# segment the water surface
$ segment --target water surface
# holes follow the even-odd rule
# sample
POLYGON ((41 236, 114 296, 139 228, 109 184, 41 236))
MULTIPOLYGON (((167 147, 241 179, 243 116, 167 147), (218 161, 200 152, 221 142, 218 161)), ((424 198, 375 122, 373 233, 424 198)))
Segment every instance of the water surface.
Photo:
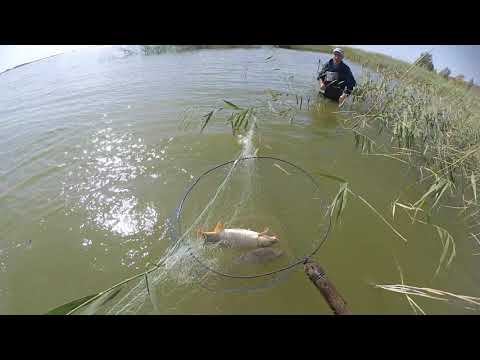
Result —
MULTIPOLYGON (((166 224, 192 181, 209 168, 236 158, 242 153, 276 157, 290 161, 310 172, 325 171, 347 179, 352 189, 366 198, 391 221, 391 204, 398 192, 416 178, 404 165, 387 158, 363 155, 353 146, 353 135, 340 130, 340 118, 335 105, 317 97, 316 72, 319 58, 327 61, 328 55, 271 48, 204 50, 148 56, 126 56, 116 48, 93 48, 40 61, 0 75, 0 253, 0 312, 6 314, 39 314, 65 302, 95 293, 148 268, 165 254, 173 243, 166 224), (249 137, 249 148, 241 138, 232 136, 230 126, 221 121, 213 121, 200 136, 196 127, 207 112, 223 105, 223 98, 244 107, 269 104, 267 89, 311 98, 308 106, 298 113, 292 123, 265 112, 257 119, 258 127, 249 137), (185 130, 180 126, 186 118, 196 126, 185 130)), ((466 295, 479 296, 472 246, 461 218, 452 210, 439 213, 435 220, 455 237, 458 253, 450 268, 433 277, 442 251, 442 244, 432 227, 411 223, 407 215, 399 214, 394 223, 410 241, 406 245, 361 202, 350 199, 343 220, 333 231, 315 259, 323 265, 355 314, 404 314, 412 312, 404 296, 375 289, 372 284, 401 283, 396 261, 401 265, 406 284, 437 288, 466 295)), ((278 284, 257 292, 210 292, 193 281, 168 280, 168 285, 156 284, 157 308, 145 304, 134 309, 126 308, 124 313, 213 314, 298 314, 329 314, 330 310, 299 268, 278 284)), ((260 179, 257 172, 249 172, 263 187, 256 198, 260 205, 241 221, 257 226, 269 222, 273 232, 290 231, 290 237, 304 236, 308 248, 310 230, 316 226, 317 213, 304 203, 286 214, 282 204, 304 201, 311 193, 297 180, 287 181, 271 169, 260 179)), ((418 298, 419 303, 428 314, 473 313, 466 308, 418 298)), ((316 177, 323 188, 324 203, 330 202, 339 185, 316 177)), ((359 67, 349 63, 357 78, 361 75, 359 67)), ((412 200, 421 194, 419 190, 408 193, 412 200)), ((247 177, 237 185, 248 189, 247 177)))

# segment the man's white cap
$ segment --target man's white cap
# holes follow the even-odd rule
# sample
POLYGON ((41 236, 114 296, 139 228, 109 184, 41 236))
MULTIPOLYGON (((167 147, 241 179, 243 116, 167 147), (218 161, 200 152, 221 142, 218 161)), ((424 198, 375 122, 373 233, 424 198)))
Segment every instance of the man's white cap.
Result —
POLYGON ((333 53, 337 53, 335 52, 342 54, 340 55, 344 56, 344 53, 342 49, 337 47, 337 49, 336 47, 333 51, 333 53))

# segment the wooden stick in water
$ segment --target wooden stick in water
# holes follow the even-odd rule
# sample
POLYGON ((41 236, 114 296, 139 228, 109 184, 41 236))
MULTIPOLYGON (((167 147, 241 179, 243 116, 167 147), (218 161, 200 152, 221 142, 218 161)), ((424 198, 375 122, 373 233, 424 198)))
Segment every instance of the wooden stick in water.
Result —
POLYGON ((331 281, 327 277, 323 269, 317 264, 309 260, 304 267, 305 272, 308 277, 321 293, 324 298, 330 307, 333 311, 335 315, 350 315, 352 314, 347 307, 347 303, 341 296, 331 281))

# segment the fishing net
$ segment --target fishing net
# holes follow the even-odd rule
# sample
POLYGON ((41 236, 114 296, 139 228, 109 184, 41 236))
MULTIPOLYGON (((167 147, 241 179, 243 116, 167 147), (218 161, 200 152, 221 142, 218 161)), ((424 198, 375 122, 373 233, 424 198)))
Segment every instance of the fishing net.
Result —
POLYGON ((177 211, 176 218, 178 233, 184 234, 187 251, 200 267, 197 278, 201 285, 211 290, 224 291, 239 291, 261 289, 286 278, 289 271, 313 254, 327 237, 330 228, 329 217, 325 216, 327 205, 320 188, 309 174, 299 167, 287 161, 271 157, 244 157, 220 165, 203 173, 188 190, 177 211), (249 229, 279 239, 276 243, 256 249, 226 246, 220 242, 211 242, 199 235, 199 231, 212 231, 218 222, 222 223, 226 229, 249 229))
POLYGON ((319 186, 314 178, 302 168, 288 161, 272 157, 255 156, 256 150, 252 143, 253 129, 240 141, 243 149, 237 158, 209 169, 195 179, 180 200, 176 211, 164 224, 164 240, 170 241, 170 245, 154 267, 143 274, 136 275, 87 300, 71 312, 77 314, 156 314, 181 313, 182 303, 206 298, 205 292, 215 295, 265 291, 287 280, 292 272, 304 263, 307 258, 315 255, 328 237, 332 225, 328 210, 332 187, 319 186), (251 248, 223 246, 221 242, 207 242, 201 232, 211 232, 219 222, 227 229, 250 230, 277 238, 277 242, 265 247, 251 248))
POLYGON ((142 275, 125 281, 75 312, 83 314, 154 314, 177 313, 183 299, 192 299, 198 292, 205 291, 216 293, 257 292, 271 288, 288 279, 291 272, 316 253, 327 239, 331 226, 326 195, 311 175, 301 168, 285 160, 271 157, 247 156, 217 166, 200 175, 187 190, 174 214, 167 223, 167 236, 171 242, 171 246, 153 269, 142 275), (219 221, 228 229, 249 229, 278 237, 278 242, 263 248, 235 248, 207 242, 204 237, 199 235, 199 230, 211 232, 219 221))

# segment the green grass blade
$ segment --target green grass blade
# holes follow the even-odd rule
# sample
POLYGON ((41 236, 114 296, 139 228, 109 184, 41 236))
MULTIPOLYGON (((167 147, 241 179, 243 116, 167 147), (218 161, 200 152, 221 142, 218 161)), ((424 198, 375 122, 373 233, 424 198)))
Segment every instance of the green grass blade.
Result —
POLYGON ((406 243, 409 241, 395 229, 379 212, 366 200, 362 197, 359 195, 357 195, 359 199, 373 211, 389 228, 399 237, 406 243))
POLYGON ((418 201, 413 204, 415 206, 413 207, 418 207, 418 205, 423 204, 424 201, 432 194, 439 191, 440 188, 444 185, 445 181, 444 179, 439 180, 441 181, 436 182, 430 186, 426 193, 425 192, 422 196, 418 201))
POLYGON ((315 175, 331 179, 338 182, 342 183, 346 183, 347 181, 347 180, 341 177, 334 175, 329 174, 323 171, 317 170, 319 171, 314 171, 313 170, 312 175, 315 175))
POLYGON ((474 174, 472 171, 471 178, 471 182, 474 196, 475 202, 477 202, 477 198, 476 183, 476 179, 474 174))
POLYGON ((341 209, 340 213, 344 213, 343 212, 346 207, 348 196, 348 183, 345 183, 345 188, 343 192, 342 197, 341 209))
POLYGON ((236 110, 243 110, 242 108, 226 100, 222 100, 225 102, 223 103, 226 103, 228 107, 233 109, 236 110))
POLYGON ((47 312, 45 315, 66 315, 72 310, 76 308, 80 305, 86 302, 94 297, 98 295, 99 294, 93 294, 95 295, 90 295, 70 302, 57 307, 47 312))
POLYGON ((449 182, 447 182, 443 185, 442 185, 441 189, 436 197, 436 199, 432 206, 433 209, 439 201, 445 191, 449 188, 451 183, 449 182))
POLYGON ((205 128, 210 120, 212 116, 215 111, 213 110, 210 112, 206 115, 205 114, 206 119, 203 124, 201 128, 200 133, 202 133, 205 128))
POLYGON ((150 287, 149 276, 148 278, 148 273, 145 273, 145 279, 147 291, 149 298, 156 313, 159 314, 160 312, 157 305, 158 303, 158 299, 156 295, 156 291, 154 287, 152 288, 150 287))

